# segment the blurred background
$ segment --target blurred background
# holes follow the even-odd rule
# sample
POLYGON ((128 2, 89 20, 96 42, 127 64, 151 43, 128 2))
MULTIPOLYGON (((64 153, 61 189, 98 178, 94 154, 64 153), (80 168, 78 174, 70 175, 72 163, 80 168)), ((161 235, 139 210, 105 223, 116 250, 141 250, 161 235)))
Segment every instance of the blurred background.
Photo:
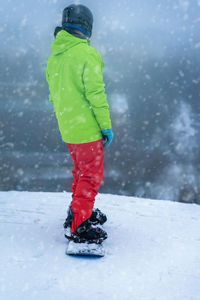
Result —
POLYGON ((72 3, 88 5, 94 15, 94 27, 91 45, 99 51, 105 64, 104 77, 115 137, 113 143, 106 151, 104 180, 100 192, 128 195, 158 199, 168 199, 175 201, 200 203, 200 72, 200 0, 116 0, 86 1, 40 0, 1 0, 0 15, 0 139, 0 190, 52 191, 70 191, 72 180, 72 163, 65 144, 61 141, 52 105, 48 100, 48 88, 45 78, 46 63, 51 51, 54 28, 61 24, 62 9, 72 3))

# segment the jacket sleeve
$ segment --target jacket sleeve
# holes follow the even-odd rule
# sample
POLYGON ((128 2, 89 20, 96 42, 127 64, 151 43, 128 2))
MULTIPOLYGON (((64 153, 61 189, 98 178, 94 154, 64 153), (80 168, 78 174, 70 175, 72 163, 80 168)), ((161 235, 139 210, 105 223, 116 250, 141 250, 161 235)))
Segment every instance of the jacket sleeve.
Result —
POLYGON ((90 55, 89 55, 84 68, 83 76, 83 80, 85 91, 85 96, 88 101, 98 123, 101 130, 110 129, 111 127, 111 123, 109 110, 109 106, 107 102, 107 97, 105 93, 103 78, 103 63, 101 58, 99 54, 92 48, 93 52, 91 51, 90 55))

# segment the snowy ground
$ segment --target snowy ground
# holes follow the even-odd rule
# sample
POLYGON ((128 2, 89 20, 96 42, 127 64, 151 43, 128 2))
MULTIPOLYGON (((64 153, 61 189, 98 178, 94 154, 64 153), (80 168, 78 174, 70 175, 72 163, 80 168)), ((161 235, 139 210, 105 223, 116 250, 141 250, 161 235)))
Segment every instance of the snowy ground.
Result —
POLYGON ((28 300, 32 299, 65 300, 87 299, 104 300, 110 299, 129 300, 200 300, 200 206, 189 204, 183 204, 166 201, 159 201, 103 194, 97 197, 96 205, 108 215, 109 220, 104 226, 110 236, 105 243, 106 257, 98 259, 70 257, 65 255, 65 251, 67 243, 63 235, 62 225, 65 218, 65 209, 71 198, 70 193, 39 193, 17 192, 0 192, 0 300, 28 300))

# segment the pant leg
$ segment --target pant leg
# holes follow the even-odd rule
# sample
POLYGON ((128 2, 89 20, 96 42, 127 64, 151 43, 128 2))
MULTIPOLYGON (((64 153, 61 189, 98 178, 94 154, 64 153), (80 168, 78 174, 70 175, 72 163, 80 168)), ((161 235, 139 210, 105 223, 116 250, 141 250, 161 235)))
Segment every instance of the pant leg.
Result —
POLYGON ((76 194, 75 193, 77 182, 78 184, 79 172, 78 165, 76 159, 76 152, 75 145, 71 144, 67 144, 67 146, 71 156, 73 162, 74 168, 72 171, 73 176, 72 191, 72 195, 76 194))
POLYGON ((80 144, 74 145, 77 167, 78 165, 79 175, 72 203, 71 208, 74 214, 74 218, 71 231, 75 234, 77 227, 78 227, 91 216, 95 200, 95 196, 97 195, 98 191, 103 179, 103 174, 104 152, 104 146, 101 140, 90 143, 80 144))

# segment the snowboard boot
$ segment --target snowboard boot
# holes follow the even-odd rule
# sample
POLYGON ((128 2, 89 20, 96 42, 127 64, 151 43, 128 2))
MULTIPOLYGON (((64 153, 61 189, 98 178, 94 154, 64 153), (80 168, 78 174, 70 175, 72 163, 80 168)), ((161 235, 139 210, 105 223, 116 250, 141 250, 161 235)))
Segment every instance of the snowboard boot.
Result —
POLYGON ((77 235, 76 235, 72 233, 71 235, 71 239, 76 243, 93 243, 100 244, 107 238, 107 234, 104 230, 99 227, 95 227, 91 224, 90 219, 88 219, 79 226, 76 230, 77 235))
MULTIPOLYGON (((107 220, 107 218, 105 214, 103 213, 97 208, 92 211, 92 213, 91 217, 87 220, 90 225, 96 225, 98 224, 103 225, 107 220)), ((71 209, 69 207, 68 211, 68 215, 63 225, 65 232, 65 237, 69 239, 71 238, 71 227, 73 220, 73 213, 71 209)))
POLYGON ((64 234, 67 239, 71 239, 71 228, 74 216, 73 217, 73 212, 69 207, 68 211, 68 215, 63 225, 65 233, 64 234))
POLYGON ((99 224, 103 225, 107 220, 107 218, 105 214, 101 212, 98 208, 97 208, 93 210, 92 213, 91 217, 89 219, 92 225, 96 225, 99 224))

